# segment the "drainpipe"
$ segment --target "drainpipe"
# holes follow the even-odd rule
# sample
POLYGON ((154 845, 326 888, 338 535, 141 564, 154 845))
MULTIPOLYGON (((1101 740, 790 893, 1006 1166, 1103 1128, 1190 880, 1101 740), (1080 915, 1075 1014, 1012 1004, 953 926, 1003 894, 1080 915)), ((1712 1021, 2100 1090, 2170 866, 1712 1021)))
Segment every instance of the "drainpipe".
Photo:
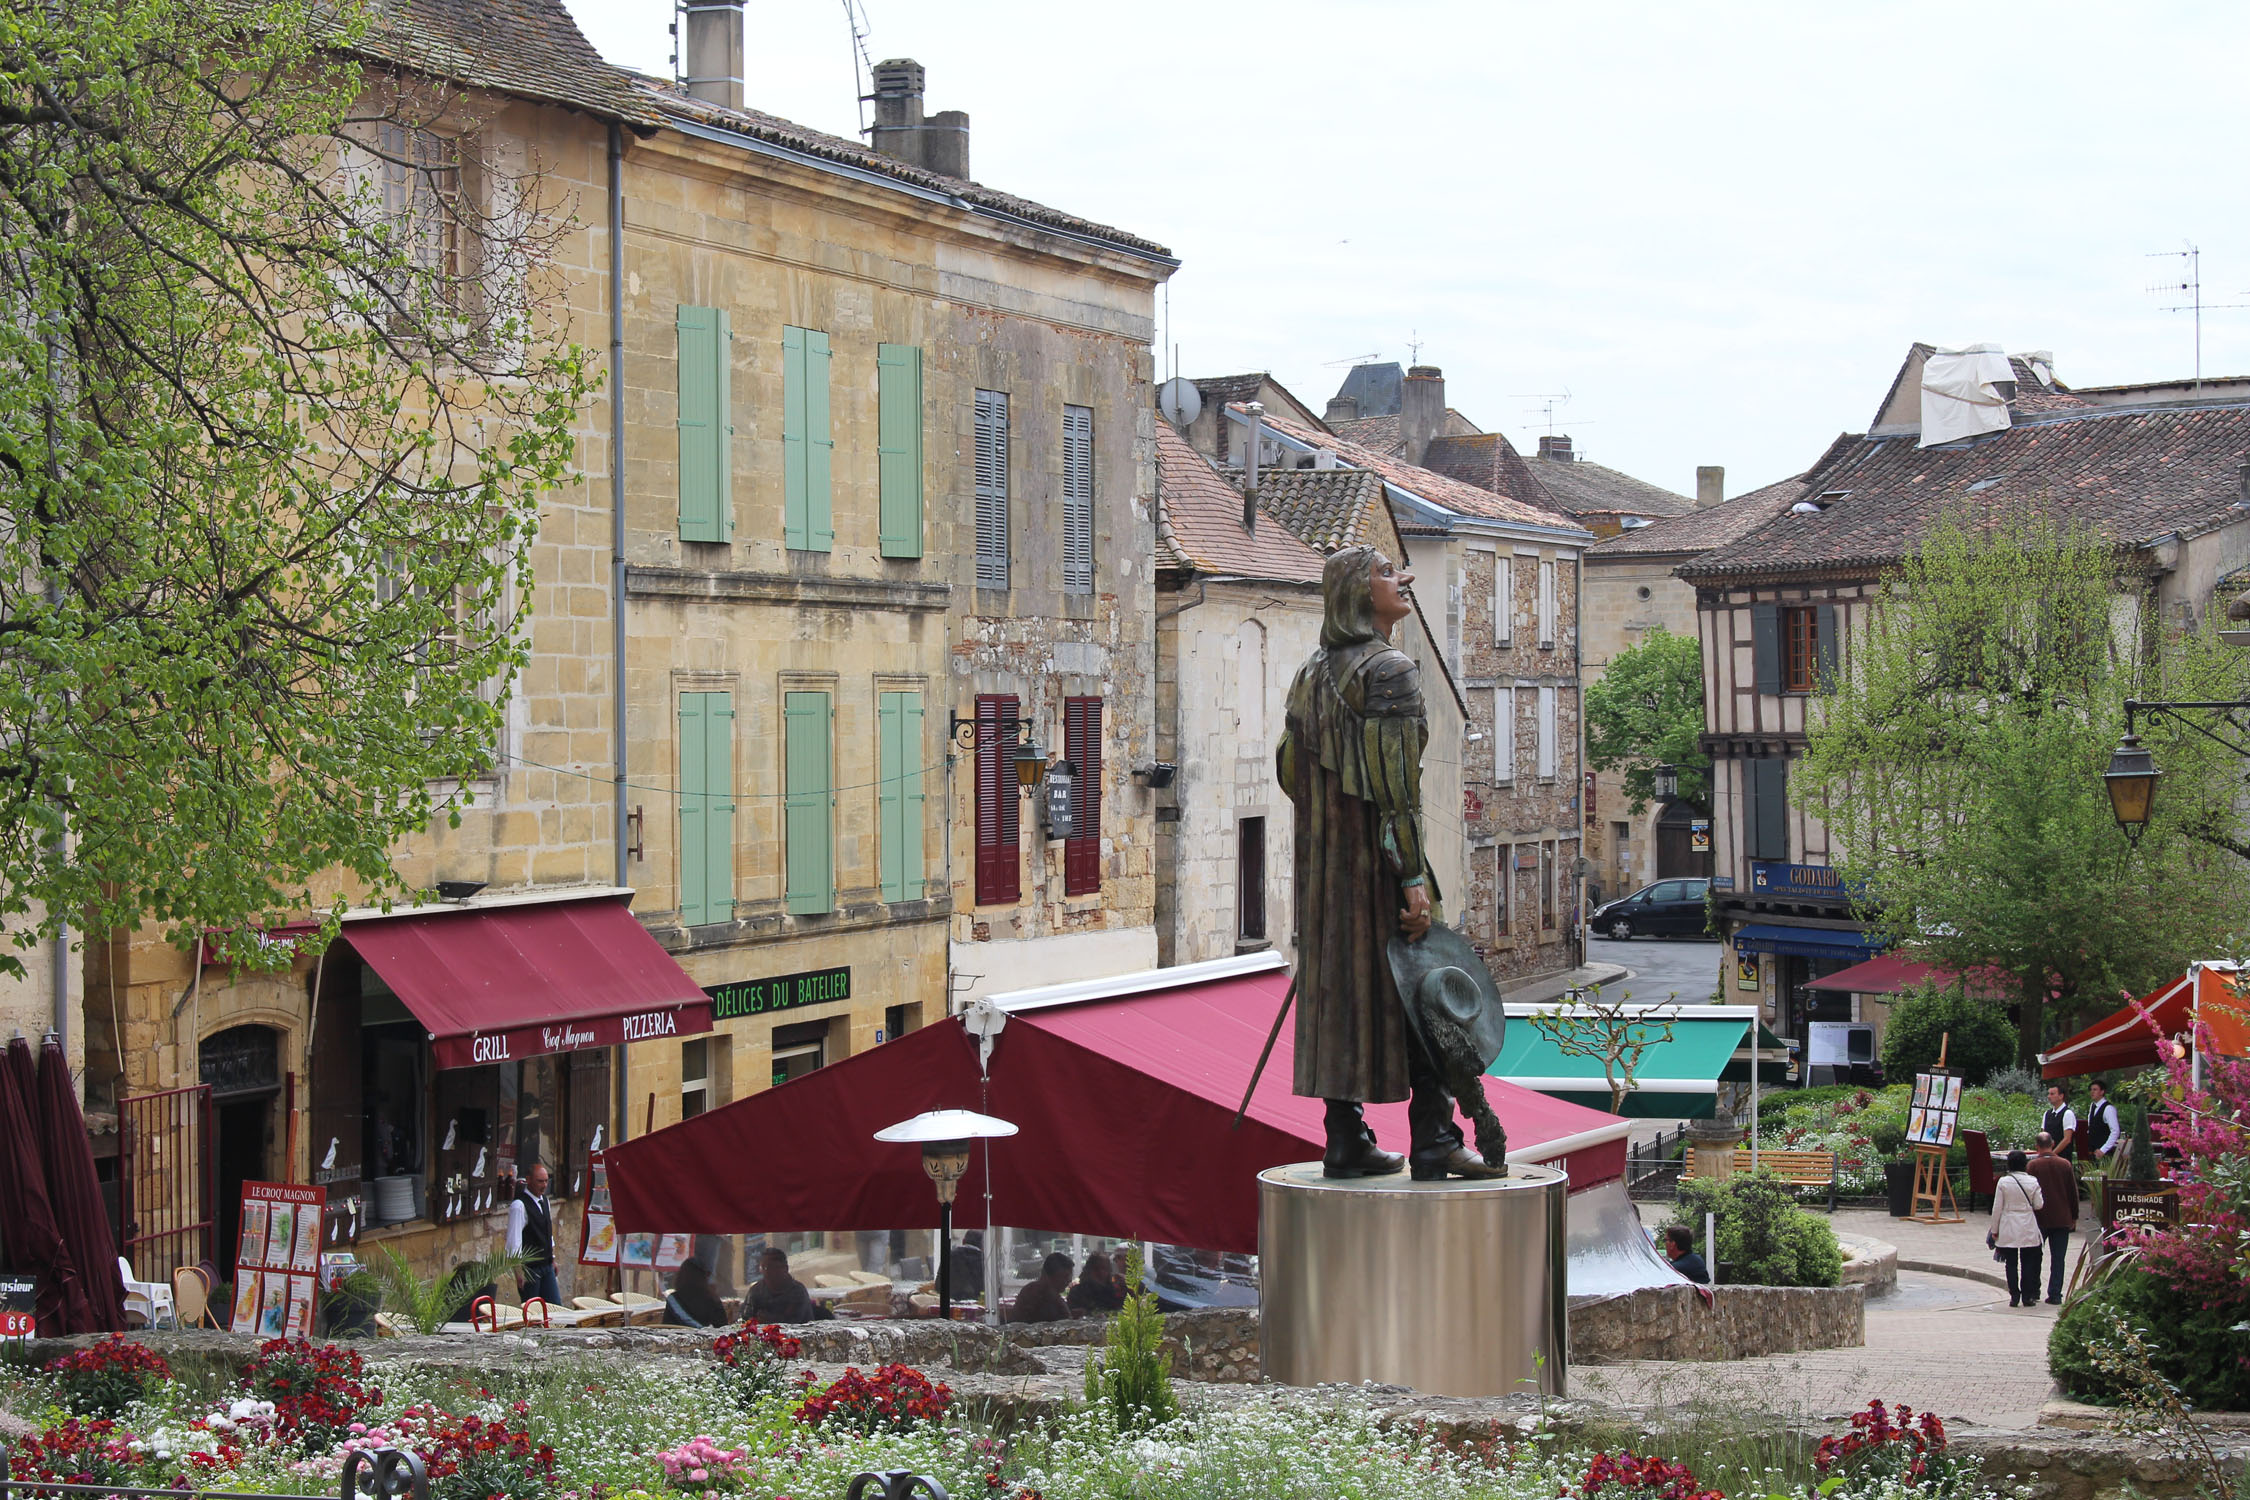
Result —
MULTIPOLYGON (((612 561, 611 574, 613 673, 613 807, 614 885, 627 887, 627 724, 625 586, 625 519, 624 314, 622 126, 614 120, 609 124, 607 141, 610 329, 609 378, 612 561)), ((616 1106, 612 1141, 624 1140, 628 1117, 627 1046, 620 1042, 615 1051, 614 1068, 616 1106)))
POLYGON ((69 989, 69 925, 66 920, 57 922, 53 937, 50 958, 52 993, 52 1028, 67 1056, 69 1041, 68 993, 69 989))

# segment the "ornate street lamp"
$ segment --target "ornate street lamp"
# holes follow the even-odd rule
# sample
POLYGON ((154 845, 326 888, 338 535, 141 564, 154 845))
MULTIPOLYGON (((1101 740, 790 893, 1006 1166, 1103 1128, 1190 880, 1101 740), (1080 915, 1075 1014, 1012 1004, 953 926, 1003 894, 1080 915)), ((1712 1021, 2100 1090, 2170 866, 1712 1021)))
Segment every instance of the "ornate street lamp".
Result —
POLYGON ((1658 763, 1653 768, 1653 787, 1656 798, 1661 801, 1670 801, 1676 799, 1678 792, 1679 766, 1668 763, 1658 763))
POLYGON ((880 1141, 920 1144, 924 1170, 936 1186, 940 1207, 940 1243, 937 1279, 941 1318, 950 1321, 952 1306, 950 1270, 952 1210, 958 1184, 968 1167, 973 1139, 1006 1137, 1016 1134, 1019 1127, 1009 1122, 970 1111, 954 1109, 926 1112, 878 1131, 874 1138, 880 1141))
POLYGON ((2134 733, 2128 732, 2113 752, 2104 780, 2116 821, 2134 845, 2149 821, 2158 780, 2162 773, 2155 767, 2152 756, 2134 733))

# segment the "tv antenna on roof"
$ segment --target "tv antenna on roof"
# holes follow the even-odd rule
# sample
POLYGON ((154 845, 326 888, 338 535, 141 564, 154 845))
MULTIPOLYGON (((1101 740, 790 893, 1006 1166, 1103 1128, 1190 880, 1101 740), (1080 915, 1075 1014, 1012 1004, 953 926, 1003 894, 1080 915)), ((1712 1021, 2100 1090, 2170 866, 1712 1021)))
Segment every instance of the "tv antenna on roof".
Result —
POLYGON ((863 4, 858 0, 842 0, 851 39, 854 74, 854 94, 857 101, 860 134, 865 137, 869 131, 865 107, 868 101, 867 78, 872 66, 866 43, 870 30, 863 4))
POLYGON ((1528 414, 1542 416, 1549 436, 1554 434, 1557 408, 1559 404, 1566 404, 1573 398, 1568 388, 1558 393, 1510 393, 1512 399, 1528 399, 1539 401, 1540 405, 1527 409, 1528 414))
POLYGON ((1350 365, 1351 366, 1373 363, 1381 358, 1381 351, 1374 351, 1365 354, 1324 362, 1323 369, 1350 365))
POLYGON ((2183 258, 2186 262, 2185 280, 2156 284, 2145 289, 2151 292, 2185 294, 2187 301, 2165 306, 2164 311, 2190 311, 2193 316, 2194 342, 2194 388, 2199 390, 2201 381, 2201 318, 2204 311, 2242 308, 2250 304, 2206 304, 2201 301, 2200 266, 2200 248, 2191 242, 2183 241, 2184 248, 2176 251, 2150 252, 2145 258, 2183 258))
POLYGON ((1419 340, 1418 330, 1410 330, 1410 337, 1408 343, 1410 354, 1410 365, 1419 365, 1419 350, 1423 345, 1424 341, 1419 340))

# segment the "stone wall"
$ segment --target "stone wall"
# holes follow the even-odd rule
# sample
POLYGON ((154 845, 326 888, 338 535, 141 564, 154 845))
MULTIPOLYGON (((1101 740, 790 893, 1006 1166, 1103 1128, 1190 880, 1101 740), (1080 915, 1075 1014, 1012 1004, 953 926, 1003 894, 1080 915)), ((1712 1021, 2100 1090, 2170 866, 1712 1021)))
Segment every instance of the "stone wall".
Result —
POLYGON ((1865 1287, 1857 1285, 1829 1288, 1722 1286, 1713 1289, 1713 1303, 1706 1307, 1693 1287, 1677 1284, 1644 1289, 1615 1298, 1572 1304, 1569 1315, 1570 1352, 1573 1363, 1600 1364, 1639 1359, 1678 1360, 1730 1360, 1806 1350, 1862 1346, 1865 1341, 1865 1287))

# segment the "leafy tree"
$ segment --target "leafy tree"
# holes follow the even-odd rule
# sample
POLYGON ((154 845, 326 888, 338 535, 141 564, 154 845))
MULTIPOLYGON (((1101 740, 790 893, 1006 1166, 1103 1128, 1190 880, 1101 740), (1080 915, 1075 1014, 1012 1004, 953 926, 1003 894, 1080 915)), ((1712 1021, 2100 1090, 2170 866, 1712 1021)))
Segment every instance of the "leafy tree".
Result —
POLYGON ((1565 1056, 1599 1061, 1611 1096, 1611 1113, 1621 1113, 1626 1096, 1635 1088, 1637 1071, 1648 1049, 1673 1041, 1676 1007, 1670 1016, 1646 1006, 1632 1006, 1630 992, 1623 992, 1616 1001, 1604 1001, 1598 984, 1583 992, 1579 998, 1555 1010, 1533 1012, 1528 1021, 1565 1056))
POLYGON ((1655 766, 1666 763, 1679 767, 1679 798, 1707 810, 1710 796, 1710 758, 1698 746, 1704 727, 1703 675, 1699 643, 1693 637, 1670 634, 1659 625, 1641 643, 1617 655, 1584 694, 1589 764, 1602 771, 1622 770, 1634 814, 1640 814, 1655 795, 1655 766))
POLYGON ((2016 1037, 2000 1008, 1988 1001, 1969 998, 1960 984, 1944 987, 1928 983, 1893 1000, 1884 1030, 1882 1054, 1885 1076, 1889 1081, 1911 1083, 1914 1075, 1935 1067, 1942 1048, 1948 1070, 1960 1073, 1968 1087, 1988 1084, 1996 1071, 2008 1068, 2016 1056, 2016 1037))
POLYGON ((2196 957, 2210 955, 2241 920, 2240 761, 2186 729, 2162 721, 2143 730, 2165 774, 2154 817, 2136 848, 2116 826, 2100 776, 2122 731, 2126 699, 2243 697, 2244 654, 2230 658, 2208 621, 2200 633, 2167 632, 2152 616, 2136 559, 2094 533, 2066 531, 2039 517, 1975 514, 1944 519, 1890 580, 1866 630, 1851 640, 1842 677, 1820 703, 1791 796, 1829 825, 1865 917, 1895 944, 1961 973, 1984 966, 2007 976, 2018 1011, 2016 1063, 2030 1069, 2047 1036, 2047 1014, 2113 1004, 2121 988, 2139 993, 2196 957))
POLYGON ((259 918, 316 906, 312 878, 331 869, 375 897, 397 890, 388 851, 446 805, 430 788, 487 766, 528 600, 524 562, 540 491, 563 476, 574 412, 592 386, 584 354, 559 337, 549 252, 564 228, 537 176, 483 156, 470 104, 352 59, 369 41, 370 10, 235 0, 68 0, 10 7, 0 21, 0 445, 0 914, 20 950, 66 917, 98 932, 151 918, 179 932, 242 928, 229 956, 255 963, 259 918))

